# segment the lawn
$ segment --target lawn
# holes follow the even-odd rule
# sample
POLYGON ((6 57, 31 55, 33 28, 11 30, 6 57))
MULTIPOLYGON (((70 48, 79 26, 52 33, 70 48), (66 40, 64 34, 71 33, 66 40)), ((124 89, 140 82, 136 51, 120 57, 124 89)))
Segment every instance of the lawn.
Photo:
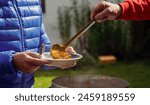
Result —
POLYGON ((150 61, 137 61, 135 62, 129 63, 121 62, 114 64, 103 65, 93 66, 88 66, 90 65, 85 66, 85 65, 82 67, 78 67, 70 69, 62 70, 59 69, 46 71, 40 70, 35 73, 35 88, 46 88, 50 86, 51 84, 51 80, 59 76, 66 75, 83 74, 91 74, 102 75, 118 77, 126 80, 130 83, 129 87, 134 88, 149 88, 150 86, 150 78, 149 80, 150 74, 150 61))

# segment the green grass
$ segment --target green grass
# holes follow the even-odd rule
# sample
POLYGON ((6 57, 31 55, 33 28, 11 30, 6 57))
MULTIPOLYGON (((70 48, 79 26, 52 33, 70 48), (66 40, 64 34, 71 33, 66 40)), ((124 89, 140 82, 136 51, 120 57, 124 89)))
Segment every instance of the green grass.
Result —
POLYGON ((36 72, 35 75, 35 88, 46 88, 50 86, 51 84, 51 80, 59 76, 66 75, 84 74, 91 74, 102 75, 118 77, 124 79, 128 81, 130 85, 129 86, 129 87, 138 88, 149 88, 150 86, 150 78, 149 80, 150 74, 150 62, 148 61, 137 61, 139 62, 127 63, 121 62, 114 64, 103 65, 95 66, 87 66, 89 65, 82 67, 78 68, 78 67, 72 69, 64 70, 60 70, 60 69, 45 71, 41 70, 36 72))

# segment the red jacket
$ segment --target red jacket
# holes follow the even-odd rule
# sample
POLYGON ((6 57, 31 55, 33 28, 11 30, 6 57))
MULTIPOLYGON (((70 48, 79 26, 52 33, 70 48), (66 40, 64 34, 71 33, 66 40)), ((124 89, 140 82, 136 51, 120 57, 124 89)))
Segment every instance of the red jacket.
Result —
POLYGON ((129 20, 150 20, 150 0, 126 0, 123 2, 118 4, 122 7, 122 13, 120 17, 120 19, 129 20))

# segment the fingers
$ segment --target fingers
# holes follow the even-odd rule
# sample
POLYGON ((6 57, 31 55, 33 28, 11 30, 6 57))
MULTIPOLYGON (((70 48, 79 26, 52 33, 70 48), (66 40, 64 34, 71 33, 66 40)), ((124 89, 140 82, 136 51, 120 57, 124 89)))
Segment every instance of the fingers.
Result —
POLYGON ((97 22, 101 22, 107 20, 108 16, 108 15, 110 12, 109 8, 105 9, 101 12, 97 14, 94 18, 97 22))
POLYGON ((96 15, 98 13, 104 10, 102 9, 105 9, 105 3, 107 2, 103 1, 99 2, 101 3, 96 4, 96 6, 92 9, 91 16, 91 20, 94 20, 94 18, 96 15))
POLYGON ((34 65, 37 66, 39 66, 50 63, 48 60, 41 59, 41 56, 37 53, 30 52, 26 52, 27 56, 26 54, 26 61, 30 67, 33 66, 34 69, 34 65), (30 63, 31 65, 29 65, 30 63))
POLYGON ((15 67, 21 71, 25 72, 26 73, 34 72, 35 71, 42 65, 50 63, 48 60, 41 59, 39 55, 39 54, 31 52, 22 52, 20 53, 14 54, 13 57, 13 63, 15 67))
POLYGON ((44 61, 36 58, 31 58, 29 57, 27 62, 24 63, 21 67, 22 71, 25 73, 32 73, 39 69, 41 65, 45 64, 46 62, 47 64, 47 61, 45 62, 46 61, 42 62, 44 61))
POLYGON ((39 59, 42 57, 37 53, 29 52, 26 53, 29 55, 27 61, 31 63, 29 64, 35 64, 33 65, 41 66, 41 65, 49 63, 49 61, 43 59, 39 59))
POLYGON ((113 6, 108 7, 102 11, 97 14, 96 15, 94 18, 97 22, 101 22, 107 20, 113 20, 117 18, 121 13, 121 10, 119 5, 113 4, 111 5, 113 6))
POLYGON ((28 55, 34 58, 41 58, 41 57, 38 53, 30 52, 26 52, 28 55))
POLYGON ((91 15, 91 19, 96 21, 97 22, 101 22, 107 20, 113 20, 120 16, 121 14, 122 9, 121 8, 118 4, 114 4, 109 2, 103 1, 99 3, 93 8, 91 15))
POLYGON ((20 70, 25 73, 32 73, 39 69, 41 67, 36 65, 35 65, 25 62, 24 64, 20 64, 18 68, 20 70))
POLYGON ((72 48, 74 47, 69 46, 65 49, 67 53, 68 52, 70 54, 75 54, 77 52, 72 48))
POLYGON ((22 70, 24 73, 29 73, 27 74, 32 73, 38 70, 40 67, 35 65, 27 64, 25 65, 24 66, 22 70))
POLYGON ((28 59, 28 63, 39 66, 50 63, 50 61, 42 59, 35 58, 29 57, 28 59))

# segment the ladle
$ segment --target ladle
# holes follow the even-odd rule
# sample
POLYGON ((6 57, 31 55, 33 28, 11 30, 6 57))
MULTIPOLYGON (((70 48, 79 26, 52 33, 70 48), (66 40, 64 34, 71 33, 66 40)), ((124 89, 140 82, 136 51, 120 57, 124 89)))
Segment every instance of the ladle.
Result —
POLYGON ((95 24, 95 21, 91 20, 93 21, 91 21, 86 25, 73 37, 69 40, 63 45, 58 44, 54 44, 52 47, 51 55, 54 56, 55 56, 53 53, 54 50, 60 52, 65 52, 65 49, 69 46, 71 42, 77 39, 87 31, 91 26, 95 24))

